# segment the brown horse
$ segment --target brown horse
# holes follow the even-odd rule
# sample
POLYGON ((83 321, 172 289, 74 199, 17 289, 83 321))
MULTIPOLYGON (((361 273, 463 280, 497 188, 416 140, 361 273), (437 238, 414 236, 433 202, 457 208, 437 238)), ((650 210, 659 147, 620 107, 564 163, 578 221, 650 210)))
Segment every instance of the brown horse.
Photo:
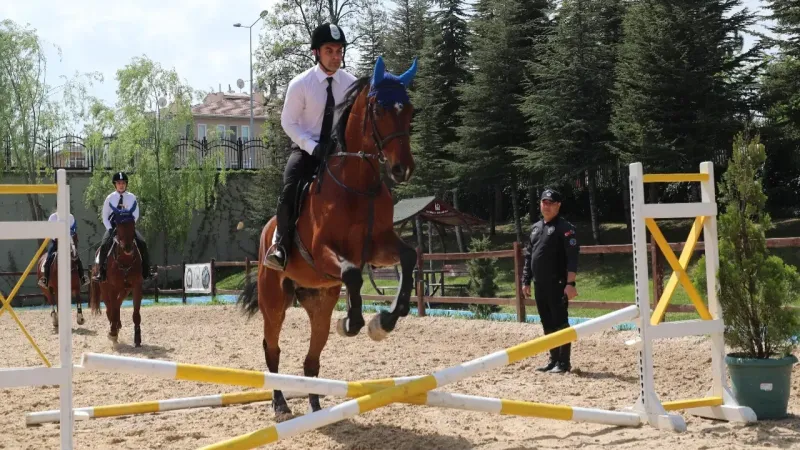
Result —
MULTIPOLYGON (((118 333, 122 326, 120 315, 121 306, 126 297, 132 293, 134 308, 133 314, 134 330, 134 343, 136 347, 141 347, 141 321, 140 310, 142 298, 142 287, 143 281, 141 256, 135 241, 135 219, 132 213, 137 206, 135 202, 130 210, 118 209, 112 206, 114 212, 115 230, 114 240, 107 261, 106 281, 100 282, 92 281, 92 286, 90 302, 91 309, 94 314, 100 314, 100 298, 106 304, 106 314, 110 324, 109 339, 115 344, 118 340, 118 333)), ((99 264, 94 264, 93 273, 99 271, 99 264)), ((97 263, 100 249, 97 249, 95 260, 97 263)))
MULTIPOLYGON (((82 303, 80 294, 81 284, 78 271, 78 253, 77 249, 78 241, 77 233, 72 233, 70 243, 71 265, 71 298, 73 302, 77 301, 77 324, 82 326, 85 322, 82 310, 82 303)), ((58 253, 57 249, 53 257, 48 278, 47 288, 40 287, 48 304, 51 305, 51 316, 53 327, 58 327, 58 265, 57 261, 58 253)), ((39 259, 37 265, 37 279, 42 277, 47 254, 43 254, 39 259)))
MULTIPOLYGON (((410 123, 413 110, 406 91, 416 71, 416 59, 408 71, 399 77, 385 72, 383 60, 379 57, 372 77, 363 78, 353 84, 340 108, 344 109, 336 131, 338 145, 325 158, 315 180, 310 184, 307 200, 302 204, 292 246, 288 246, 289 262, 283 273, 262 264, 272 241, 276 226, 274 216, 264 227, 261 234, 259 252, 260 263, 256 282, 249 278, 237 303, 251 316, 260 310, 264 320, 263 347, 268 371, 278 372, 280 351, 279 337, 286 310, 296 298, 306 311, 311 323, 310 346, 304 362, 304 376, 317 377, 320 369, 320 355, 328 339, 333 309, 338 301, 342 284, 348 288, 347 317, 338 321, 337 330, 343 336, 356 336, 365 323, 362 313, 362 270, 365 264, 382 267, 402 264, 399 290, 389 309, 375 316, 368 326, 368 335, 375 340, 382 340, 394 328, 399 318, 408 315, 416 251, 397 235, 393 227, 393 201, 391 193, 380 177, 381 165, 385 165, 390 177, 397 183, 408 181, 415 167, 410 148, 410 123)), ((282 392, 275 390, 272 405, 276 414, 291 414, 282 392)), ((318 395, 308 395, 312 411, 321 410, 318 395)))

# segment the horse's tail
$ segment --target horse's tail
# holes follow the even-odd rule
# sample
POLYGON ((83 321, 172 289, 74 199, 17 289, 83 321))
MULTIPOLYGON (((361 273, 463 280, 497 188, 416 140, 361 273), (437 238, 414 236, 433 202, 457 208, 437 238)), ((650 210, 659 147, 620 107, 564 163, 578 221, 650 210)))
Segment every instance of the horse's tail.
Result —
POLYGON ((100 284, 95 281, 91 281, 90 286, 90 300, 89 304, 91 311, 94 315, 101 315, 100 298, 100 284))
POLYGON ((237 302, 243 313, 244 313, 251 317, 259 311, 257 281, 257 274, 250 273, 246 277, 244 283, 245 283, 243 291, 239 296, 237 302))

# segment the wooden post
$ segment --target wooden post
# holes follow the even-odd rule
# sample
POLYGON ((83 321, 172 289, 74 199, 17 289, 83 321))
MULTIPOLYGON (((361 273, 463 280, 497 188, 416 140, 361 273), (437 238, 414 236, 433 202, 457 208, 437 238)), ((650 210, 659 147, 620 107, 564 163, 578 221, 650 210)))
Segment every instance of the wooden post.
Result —
POLYGON ((522 248, 519 242, 515 241, 513 244, 514 254, 514 271, 515 283, 516 305, 516 311, 519 322, 526 322, 526 309, 522 289, 521 276, 522 278, 524 260, 522 257, 522 248))
POLYGON ((215 260, 213 257, 211 260, 210 274, 211 282, 211 290, 212 300, 217 294, 216 284, 215 267, 215 260))
POLYGON ((155 273, 154 277, 155 279, 155 283, 154 302, 157 303, 159 302, 159 269, 158 271, 159 266, 157 264, 155 267, 155 273))
POLYGON ((185 279, 186 275, 186 264, 185 260, 182 260, 182 270, 181 274, 182 286, 182 303, 185 304, 187 303, 186 287, 186 283, 185 279))
POLYGON ((425 317, 425 309, 424 296, 425 296, 423 279, 421 275, 422 275, 423 265, 423 253, 422 247, 417 247, 417 274, 418 274, 416 283, 417 287, 417 295, 418 317, 425 317))

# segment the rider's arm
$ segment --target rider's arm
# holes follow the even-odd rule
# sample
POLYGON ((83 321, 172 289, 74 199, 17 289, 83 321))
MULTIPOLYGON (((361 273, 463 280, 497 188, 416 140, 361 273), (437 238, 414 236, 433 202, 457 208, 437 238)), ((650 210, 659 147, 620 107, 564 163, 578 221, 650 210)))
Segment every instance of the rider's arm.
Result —
POLYGON ((291 140, 302 149, 310 154, 313 153, 314 148, 317 144, 308 130, 304 130, 300 125, 300 120, 305 108, 305 102, 304 87, 301 79, 295 79, 289 85, 285 97, 284 104, 281 116, 281 124, 284 130, 291 140))
POLYGON ((102 217, 103 223, 107 230, 111 230, 112 227, 109 219, 112 212, 110 205, 111 195, 109 195, 105 200, 103 206, 102 213, 102 217))
MULTIPOLYGON (((136 208, 133 212, 134 220, 138 222, 140 211, 140 205, 139 207, 138 203, 136 208)), ((137 202, 138 201, 135 195, 130 193, 129 194, 133 199, 132 204, 137 202)))

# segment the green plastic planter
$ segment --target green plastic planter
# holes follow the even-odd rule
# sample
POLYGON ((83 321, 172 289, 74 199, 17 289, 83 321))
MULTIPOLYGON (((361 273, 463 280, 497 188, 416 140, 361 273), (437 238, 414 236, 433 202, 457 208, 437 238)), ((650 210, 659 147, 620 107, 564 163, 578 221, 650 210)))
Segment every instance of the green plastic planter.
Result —
POLYGON ((733 394, 740 405, 750 407, 755 413, 759 420, 774 419, 781 419, 787 417, 788 400, 790 395, 792 366, 799 361, 796 356, 792 355, 779 359, 754 359, 732 354, 725 357, 732 383, 733 394))

